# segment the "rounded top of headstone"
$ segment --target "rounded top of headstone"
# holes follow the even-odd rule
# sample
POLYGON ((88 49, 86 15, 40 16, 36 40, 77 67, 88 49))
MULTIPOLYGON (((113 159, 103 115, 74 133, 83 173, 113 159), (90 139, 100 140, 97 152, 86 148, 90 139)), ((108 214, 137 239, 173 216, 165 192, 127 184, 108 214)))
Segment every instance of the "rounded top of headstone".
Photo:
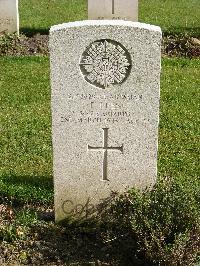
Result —
POLYGON ((138 22, 134 22, 122 20, 85 20, 81 21, 78 21, 66 23, 55 25, 50 28, 50 33, 53 32, 63 30, 67 28, 71 28, 91 26, 106 26, 131 27, 135 28, 144 29, 151 31, 157 32, 161 34, 161 28, 158 26, 142 23, 138 22))

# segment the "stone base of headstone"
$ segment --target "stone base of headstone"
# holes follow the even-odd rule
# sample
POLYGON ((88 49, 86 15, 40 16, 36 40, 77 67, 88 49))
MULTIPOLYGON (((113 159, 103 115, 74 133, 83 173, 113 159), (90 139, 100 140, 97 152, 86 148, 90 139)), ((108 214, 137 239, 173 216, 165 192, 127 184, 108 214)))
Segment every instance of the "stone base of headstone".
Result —
POLYGON ((82 21, 53 26, 50 31, 51 76, 52 94, 52 122, 53 144, 54 181, 55 189, 55 207, 56 221, 62 220, 69 216, 81 217, 86 215, 114 192, 122 193, 133 187, 144 189, 156 183, 159 110, 161 57, 161 31, 159 27, 145 24, 122 21, 101 21, 82 21))

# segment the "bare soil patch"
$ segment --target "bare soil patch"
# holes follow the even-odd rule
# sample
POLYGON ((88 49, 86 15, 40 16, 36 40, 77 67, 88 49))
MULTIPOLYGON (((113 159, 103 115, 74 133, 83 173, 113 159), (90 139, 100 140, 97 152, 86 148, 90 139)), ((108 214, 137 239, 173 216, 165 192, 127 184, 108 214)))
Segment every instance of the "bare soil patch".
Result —
MULTIPOLYGON (((30 37, 23 35, 18 36, 12 35, 0 36, 0 56, 21 56, 44 55, 49 55, 49 48, 48 46, 49 36, 38 33, 30 37)), ((196 58, 200 57, 200 38, 189 37, 185 36, 176 36, 170 35, 172 36, 164 36, 162 44, 162 52, 163 56, 174 57, 183 57, 196 58)))

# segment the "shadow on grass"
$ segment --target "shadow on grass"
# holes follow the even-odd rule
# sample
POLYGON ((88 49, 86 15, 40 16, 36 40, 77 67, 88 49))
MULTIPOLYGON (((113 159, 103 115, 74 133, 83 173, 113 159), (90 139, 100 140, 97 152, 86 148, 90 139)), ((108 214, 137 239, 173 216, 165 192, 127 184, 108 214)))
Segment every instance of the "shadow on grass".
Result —
POLYGON ((4 181, 8 184, 25 185, 33 185, 34 187, 38 187, 42 188, 51 189, 53 188, 53 177, 51 176, 31 176, 27 175, 23 176, 10 175, 8 176, 2 176, 0 179, 4 181))
MULTIPOLYGON (((140 266, 173 265, 190 265, 197 258, 199 247, 199 205, 196 199, 196 185, 194 189, 185 190, 188 184, 177 183, 172 180, 166 180, 157 184, 154 189, 142 194, 137 191, 132 191, 130 195, 126 195, 115 202, 106 201, 104 208, 98 208, 94 215, 87 219, 73 219, 68 217, 60 224, 55 224, 53 208, 42 205, 31 204, 24 206, 14 206, 7 202, 8 209, 5 204, 2 209, 5 214, 3 220, 14 228, 15 237, 22 245, 23 250, 28 250, 26 258, 26 265, 113 265, 140 266), (25 237, 21 239, 17 231, 24 229, 25 237), (178 236, 182 237, 177 239, 178 236)), ((10 233, 10 227, 0 234, 4 240, 6 234, 11 241, 10 233)), ((39 185, 36 190, 39 195, 40 193, 39 185)), ((42 193, 45 193, 45 189, 41 189, 42 193)))
POLYGON ((71 223, 66 221, 65 225, 58 225, 53 223, 43 224, 39 227, 32 227, 31 235, 37 235, 36 243, 42 243, 39 250, 37 246, 33 246, 33 252, 37 255, 39 253, 38 257, 42 257, 44 259, 40 263, 50 262, 51 263, 57 263, 59 261, 68 265, 121 265, 132 266, 130 265, 139 266, 151 266, 151 264, 145 264, 144 261, 134 257, 134 249, 129 248, 132 244, 132 240, 128 237, 124 235, 123 243, 119 241, 105 241, 104 236, 105 232, 105 228, 103 228, 94 220, 91 219, 80 222, 75 222, 71 223))
POLYGON ((51 176, 31 176, 27 175, 23 176, 11 175, 3 175, 0 179, 0 202, 4 202, 9 200, 12 201, 12 204, 17 205, 23 205, 27 203, 44 204, 52 204, 53 200, 53 177, 51 176))
POLYGON ((166 36, 172 35, 173 36, 186 36, 195 37, 199 38, 200 36, 200 27, 170 27, 172 28, 164 29, 163 31, 163 35, 166 36))
POLYGON ((28 28, 20 28, 20 33, 26 35, 28 37, 32 37, 37 34, 44 35, 48 35, 49 33, 49 29, 45 28, 30 28, 26 27, 28 28))
MULTIPOLYGON (((8 249, 8 243, 11 243, 12 249, 16 242, 19 247, 22 243, 23 250, 28 250, 27 255, 25 259, 26 265, 82 265, 112 266, 117 265, 132 266, 143 266, 147 265, 134 258, 135 250, 129 247, 132 247, 132 240, 126 234, 122 240, 115 239, 106 241, 108 228, 101 223, 99 223, 98 215, 94 218, 79 220, 73 220, 67 219, 58 224, 54 223, 54 211, 43 206, 32 205, 24 206, 17 205, 13 206, 7 204, 8 208, 8 216, 15 214, 13 220, 9 220, 12 228, 17 229, 12 231, 16 233, 20 225, 21 230, 25 230, 26 232, 25 238, 21 239, 16 236, 14 239, 7 237, 7 243, 6 248, 8 249), (34 220, 33 216, 38 218, 34 221, 34 220)), ((5 238, 5 232, 2 237, 0 233, 0 240, 5 238)), ((16 252, 17 256, 21 251, 21 249, 16 252)))
MULTIPOLYGON (((200 27, 171 27, 167 29, 164 29, 163 32, 164 36, 170 36, 168 35, 177 36, 188 36, 200 38, 200 27)), ((49 29, 45 28, 35 28, 23 27, 25 28, 20 28, 20 32, 28 37, 32 37, 37 34, 44 35, 49 35, 49 29)))

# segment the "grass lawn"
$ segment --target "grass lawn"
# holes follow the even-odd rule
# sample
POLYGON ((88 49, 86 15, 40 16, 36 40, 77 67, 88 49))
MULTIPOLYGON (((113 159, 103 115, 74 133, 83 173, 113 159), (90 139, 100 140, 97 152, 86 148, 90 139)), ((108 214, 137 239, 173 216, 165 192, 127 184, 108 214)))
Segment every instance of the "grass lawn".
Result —
MULTIPOLYGON (((139 0, 139 21, 152 24, 159 25, 165 33, 174 35, 175 33, 187 34, 195 36, 200 36, 200 15, 199 17, 200 4, 200 0, 167 0, 163 1, 157 0, 139 0)), ((51 25, 66 22, 87 19, 87 0, 57 0, 59 1, 51 0, 19 0, 20 24, 21 31, 28 32, 35 32, 33 31, 47 32, 51 25)))
POLYGON ((200 151, 199 139, 200 133, 200 116, 199 112, 200 108, 200 81, 198 78, 200 75, 200 60, 178 59, 163 59, 163 65, 161 83, 161 103, 160 124, 159 147, 159 171, 161 176, 168 175, 175 177, 182 177, 180 178, 188 177, 192 179, 194 177, 200 177, 200 163, 199 165, 200 151))
POLYGON ((1 101, 1 114, 0 119, 1 123, 0 158, 1 163, 0 172, 1 179, 0 182, 0 193, 6 194, 14 197, 16 195, 20 199, 40 201, 44 202, 52 200, 52 161, 51 138, 50 105, 49 67, 49 62, 47 58, 30 58, 1 58, 0 62, 1 75, 0 73, 1 101))
MULTIPOLYGON (((16 198, 21 201, 28 201, 46 203, 52 203, 53 199, 52 164, 51 129, 50 100, 49 67, 49 59, 46 57, 26 57, 22 58, 6 57, 0 59, 0 85, 1 89, 0 94, 1 105, 0 120, 1 128, 0 151, 0 193, 6 196, 11 196, 16 198)), ((170 176, 183 180, 189 178, 191 181, 200 175, 199 162, 199 130, 200 118, 199 114, 200 94, 198 80, 200 73, 200 60, 178 59, 173 59, 164 59, 162 64, 163 66, 161 82, 161 104, 159 146, 159 161, 158 163, 160 176, 170 176)))

